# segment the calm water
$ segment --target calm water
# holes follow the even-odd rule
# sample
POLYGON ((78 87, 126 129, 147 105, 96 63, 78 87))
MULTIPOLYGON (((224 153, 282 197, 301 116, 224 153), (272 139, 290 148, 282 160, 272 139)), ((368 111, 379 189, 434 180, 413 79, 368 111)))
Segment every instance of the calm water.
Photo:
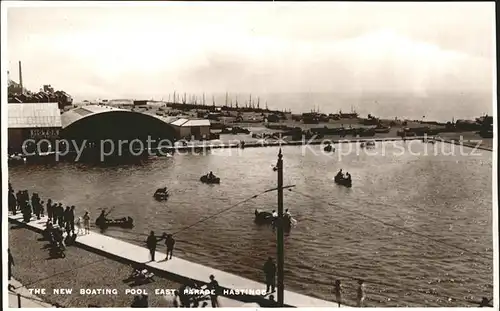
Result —
MULTIPOLYGON (((449 152, 454 146, 437 144, 434 148, 438 148, 439 155, 417 156, 408 153, 396 157, 391 151, 401 151, 386 143, 386 155, 351 154, 341 159, 319 153, 320 146, 311 147, 316 153, 297 147, 284 147, 284 184, 297 184, 296 190, 314 197, 309 198, 293 191, 285 191, 285 203, 299 223, 286 238, 286 287, 304 293, 332 300, 332 284, 337 277, 344 280, 347 300, 353 303, 355 296, 355 278, 364 278, 367 283, 367 304, 371 306, 464 306, 466 299, 492 295, 492 160, 490 152, 483 151, 481 156, 444 156, 441 151, 449 152), (377 222, 348 211, 354 211, 481 254, 477 256, 377 222), (341 167, 353 175, 353 189, 336 186, 331 179, 341 167)), ((276 175, 271 166, 276 163, 277 148, 257 148, 242 150, 216 150, 207 155, 177 155, 173 157, 151 159, 141 165, 126 165, 110 167, 65 164, 11 168, 9 174, 14 187, 38 191, 42 197, 75 205, 81 214, 88 209, 96 217, 100 208, 116 206, 112 214, 117 217, 130 216, 136 220, 136 227, 130 231, 115 229, 106 233, 134 243, 143 243, 147 231, 175 232, 264 190, 276 186, 276 175), (172 195, 168 202, 157 202, 152 197, 154 190, 164 185, 170 187, 172 195), (211 170, 223 179, 220 185, 207 185, 199 182, 199 176, 211 170)), ((270 228, 256 226, 253 222, 253 210, 258 208, 271 210, 276 207, 276 191, 260 196, 178 234, 176 247, 178 256, 219 269, 262 281, 262 266, 267 256, 275 256, 275 236, 270 228)), ((417 142, 411 149, 422 153, 426 145, 417 142)), ((382 147, 379 142, 376 149, 380 152, 382 147)))

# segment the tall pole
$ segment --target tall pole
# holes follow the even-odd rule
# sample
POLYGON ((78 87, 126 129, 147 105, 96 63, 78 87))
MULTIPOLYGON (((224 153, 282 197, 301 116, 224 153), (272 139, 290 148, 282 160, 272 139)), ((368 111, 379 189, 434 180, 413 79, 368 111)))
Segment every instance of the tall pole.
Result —
POLYGON ((278 292, 277 295, 277 299, 278 303, 282 306, 284 305, 284 243, 283 220, 283 164, 281 148, 279 150, 277 166, 278 178, 278 217, 277 240, 277 288, 278 292))
POLYGON ((22 77, 22 70, 21 61, 19 61, 19 82, 21 90, 21 94, 24 94, 23 80, 22 77))

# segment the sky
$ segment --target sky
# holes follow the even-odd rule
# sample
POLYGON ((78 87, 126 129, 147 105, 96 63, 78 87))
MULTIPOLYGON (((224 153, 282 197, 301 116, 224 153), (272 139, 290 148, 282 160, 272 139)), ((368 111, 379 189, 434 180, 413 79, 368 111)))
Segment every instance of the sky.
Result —
POLYGON ((494 3, 324 3, 168 3, 137 7, 130 2, 120 6, 82 6, 58 4, 50 7, 9 7, 7 14, 7 48, 10 77, 18 81, 18 60, 23 63, 23 82, 28 89, 37 90, 45 83, 76 96, 115 98, 168 95, 173 92, 252 92, 257 93, 324 92, 356 93, 385 92, 423 94, 430 92, 491 92, 493 83, 495 19, 494 3))

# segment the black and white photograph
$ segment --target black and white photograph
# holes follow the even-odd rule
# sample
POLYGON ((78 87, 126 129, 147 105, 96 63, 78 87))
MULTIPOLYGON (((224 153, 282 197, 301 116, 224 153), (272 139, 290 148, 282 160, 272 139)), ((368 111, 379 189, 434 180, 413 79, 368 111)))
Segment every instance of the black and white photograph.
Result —
POLYGON ((1 107, 3 284, 4 307, 13 308, 306 308, 478 307, 498 309, 497 95, 495 2, 387 2, 35 1, 2 1, 2 103, 1 107))

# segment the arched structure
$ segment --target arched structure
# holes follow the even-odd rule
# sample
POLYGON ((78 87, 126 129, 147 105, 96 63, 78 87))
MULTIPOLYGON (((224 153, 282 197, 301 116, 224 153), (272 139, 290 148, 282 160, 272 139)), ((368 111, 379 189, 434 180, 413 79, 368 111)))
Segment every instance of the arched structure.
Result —
POLYGON ((155 116, 123 109, 105 106, 90 105, 73 109, 64 113, 61 115, 62 127, 61 137, 69 141, 74 141, 80 145, 85 141, 89 146, 98 147, 106 140, 110 145, 112 141, 117 144, 121 142, 128 149, 128 142, 139 140, 145 143, 149 140, 154 142, 149 145, 149 147, 155 147, 160 140, 167 140, 173 143, 175 139, 175 131, 173 127, 165 121, 160 118, 155 116))

